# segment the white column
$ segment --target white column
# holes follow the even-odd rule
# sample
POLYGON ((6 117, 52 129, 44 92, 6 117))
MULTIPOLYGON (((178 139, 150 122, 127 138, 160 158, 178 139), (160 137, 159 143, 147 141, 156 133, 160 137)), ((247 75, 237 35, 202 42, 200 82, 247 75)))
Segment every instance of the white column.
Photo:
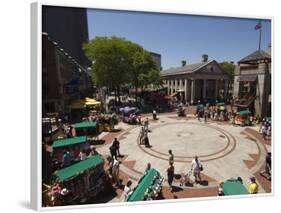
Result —
POLYGON ((218 81, 216 78, 215 83, 215 100, 219 99, 218 98, 218 81))
POLYGON ((169 96, 170 92, 170 87, 169 80, 166 80, 167 93, 169 96))
POLYGON ((208 80, 204 79, 203 82, 203 101, 205 101, 206 97, 206 90, 207 82, 206 81, 208 80))
POLYGON ((188 98, 187 93, 187 79, 185 79, 184 82, 184 96, 186 103, 187 101, 187 96, 188 98))
POLYGON ((178 80, 180 81, 179 89, 182 90, 182 79, 178 80))
POLYGON ((228 88, 228 80, 226 80, 228 79, 224 80, 224 98, 226 99, 227 98, 228 88))
POLYGON ((191 103, 194 103, 195 99, 195 80, 191 80, 191 103))
POLYGON ((175 83, 175 93, 178 89, 178 80, 176 78, 175 83))

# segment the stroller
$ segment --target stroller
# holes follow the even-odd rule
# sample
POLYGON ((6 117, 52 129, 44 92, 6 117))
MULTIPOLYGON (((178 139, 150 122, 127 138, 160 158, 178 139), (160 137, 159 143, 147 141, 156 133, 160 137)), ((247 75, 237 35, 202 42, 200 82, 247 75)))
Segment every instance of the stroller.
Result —
POLYGON ((193 171, 192 169, 188 171, 187 174, 183 174, 181 175, 180 186, 185 186, 186 184, 190 184, 190 176, 192 175, 193 171))

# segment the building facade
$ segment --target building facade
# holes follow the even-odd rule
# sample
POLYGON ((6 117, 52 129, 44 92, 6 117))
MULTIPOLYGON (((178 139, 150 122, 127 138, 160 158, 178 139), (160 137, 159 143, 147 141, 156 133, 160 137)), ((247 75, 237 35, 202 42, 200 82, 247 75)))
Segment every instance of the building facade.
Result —
POLYGON ((263 117, 271 115, 271 54, 266 52, 262 50, 257 50, 239 61, 235 71, 234 86, 233 92, 234 106, 239 108, 244 109, 248 108, 252 112, 258 117, 263 117))
POLYGON ((183 102, 188 102, 192 104, 198 102, 210 102, 218 100, 225 100, 227 93, 227 88, 228 80, 227 76, 225 72, 215 60, 211 60, 213 61, 201 62, 201 63, 185 65, 177 68, 173 68, 166 70, 161 71, 161 75, 164 80, 164 85, 167 89, 168 95, 172 95, 178 93, 182 94, 181 98, 183 102))
POLYGON ((52 39, 57 42, 60 47, 62 48, 76 60, 81 66, 85 67, 89 67, 91 64, 87 59, 82 49, 83 43, 87 43, 89 39, 88 32, 87 13, 85 8, 64 7, 56 6, 42 6, 42 32, 47 32, 52 39))
POLYGON ((88 74, 86 69, 79 65, 77 61, 55 42, 51 40, 51 39, 47 33, 42 33, 42 108, 43 116, 47 113, 60 113, 65 114, 69 112, 68 106, 72 100, 83 98, 84 94, 88 89, 92 87, 91 80, 88 74))
POLYGON ((158 70, 162 70, 161 61, 161 55, 157 53, 151 52, 150 53, 151 57, 156 66, 156 67, 158 70))

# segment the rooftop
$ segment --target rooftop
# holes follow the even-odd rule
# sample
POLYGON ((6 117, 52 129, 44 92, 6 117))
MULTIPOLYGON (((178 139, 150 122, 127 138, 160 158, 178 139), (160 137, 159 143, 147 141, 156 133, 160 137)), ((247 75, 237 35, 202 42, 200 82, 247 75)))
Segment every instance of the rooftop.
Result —
POLYGON ((266 52, 262 50, 258 50, 254 52, 238 61, 239 64, 242 63, 256 62, 257 61, 267 59, 271 60, 271 56, 266 52))
POLYGON ((190 64, 183 66, 175 68, 171 68, 166 70, 161 71, 161 74, 164 75, 169 75, 180 74, 191 73, 196 71, 202 67, 203 67, 208 64, 212 62, 213 61, 206 61, 208 62, 203 62, 192 64, 190 64))

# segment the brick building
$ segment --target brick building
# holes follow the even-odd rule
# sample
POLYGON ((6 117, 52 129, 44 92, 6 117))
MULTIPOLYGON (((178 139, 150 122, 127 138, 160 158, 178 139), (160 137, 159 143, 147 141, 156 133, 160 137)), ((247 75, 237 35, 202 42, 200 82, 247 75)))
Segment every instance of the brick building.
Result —
POLYGON ((42 98, 43 96, 42 104, 42 108, 43 116, 47 113, 59 112, 64 114, 69 112, 68 106, 72 100, 82 98, 87 95, 87 91, 92 87, 91 79, 86 69, 79 65, 75 59, 71 56, 62 48, 54 41, 53 42, 47 33, 42 33, 42 98))

